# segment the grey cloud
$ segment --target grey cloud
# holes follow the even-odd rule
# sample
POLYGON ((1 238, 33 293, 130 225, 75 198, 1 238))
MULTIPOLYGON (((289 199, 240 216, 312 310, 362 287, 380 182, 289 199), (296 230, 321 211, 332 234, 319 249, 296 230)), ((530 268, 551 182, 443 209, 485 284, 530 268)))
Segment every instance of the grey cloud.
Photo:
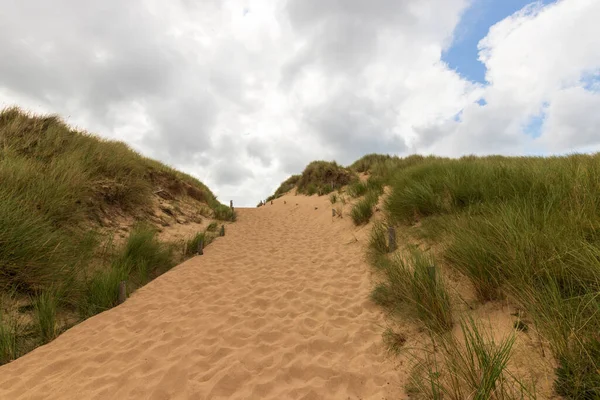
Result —
MULTIPOLYGON (((129 103, 142 103, 153 130, 146 140, 154 149, 153 153, 172 163, 185 162, 197 152, 210 150, 210 132, 216 120, 219 110, 210 94, 206 71, 199 65, 194 68, 196 53, 185 53, 185 45, 168 32, 170 28, 161 15, 151 11, 143 1, 122 2, 110 0, 99 3, 87 3, 71 0, 61 0, 51 3, 25 0, 18 2, 10 2, 0 17, 0 59, 9 61, 0 63, 0 86, 38 100, 43 100, 53 109, 63 113, 74 104, 92 119, 94 125, 114 129, 116 122, 114 109, 129 103), (29 21, 25 25, 22 18, 9 18, 15 16, 26 16, 29 21)), ((230 82, 217 82, 212 85, 215 90, 225 92, 230 82)))
POLYGON ((164 156, 174 162, 186 163, 197 153, 205 153, 212 150, 211 131, 216 121, 215 114, 219 111, 206 94, 199 93, 195 95, 181 96, 175 101, 162 101, 150 107, 158 113, 153 118, 157 125, 157 134, 150 139, 164 156))
POLYGON ((484 106, 474 103, 468 106, 462 111, 460 121, 449 120, 442 123, 425 126, 414 127, 417 137, 415 143, 415 150, 422 152, 432 152, 445 155, 468 154, 513 154, 524 148, 527 138, 522 133, 522 126, 525 116, 516 104, 494 104, 490 103, 484 106))
POLYGON ((241 183, 245 180, 254 176, 251 170, 246 166, 235 160, 221 160, 211 166, 214 176, 214 182, 219 185, 237 185, 241 183))
POLYGON ((258 159, 264 167, 268 167, 273 162, 272 155, 272 151, 269 144, 265 140, 255 139, 250 141, 246 147, 246 150, 249 156, 258 159))
POLYGON ((392 153, 396 154, 404 152, 407 148, 405 142, 393 132, 395 115, 393 110, 387 109, 387 103, 379 103, 367 97, 343 93, 339 93, 331 98, 324 104, 305 110, 304 115, 304 121, 316 131, 324 145, 333 149, 338 160, 343 163, 351 163, 362 155, 374 152, 392 153))
MULTIPOLYGON (((380 39, 392 40, 396 51, 402 49, 409 50, 413 46, 425 46, 432 42, 444 41, 457 23, 458 11, 465 6, 467 0, 449 0, 442 3, 429 0, 376 0, 372 1, 354 0, 334 0, 325 2, 317 0, 289 0, 286 9, 293 27, 308 38, 306 46, 285 66, 282 83, 286 86, 306 65, 317 64, 328 72, 337 75, 342 73, 357 74, 372 63, 377 52, 382 51, 380 39)), ((392 50, 385 45, 387 51, 392 50)))
POLYGON ((30 96, 55 100, 71 101, 75 98, 93 109, 98 109, 98 116, 102 118, 106 103, 151 94, 165 95, 169 78, 178 65, 177 55, 161 33, 152 17, 134 4, 111 1, 93 4, 65 0, 51 3, 26 0, 21 2, 10 2, 8 6, 4 6, 0 26, 0 57, 4 60, 0 65, 1 85, 30 96), (16 16, 26 16, 28 22, 24 23, 23 18, 10 18, 16 16))
POLYGON ((418 23, 418 19, 413 10, 417 0, 400 1, 394 0, 375 0, 367 2, 362 0, 334 0, 325 2, 318 0, 290 0, 287 9, 293 26, 299 29, 311 29, 325 20, 334 19, 339 21, 350 20, 361 20, 373 25, 402 24, 410 28, 418 23))

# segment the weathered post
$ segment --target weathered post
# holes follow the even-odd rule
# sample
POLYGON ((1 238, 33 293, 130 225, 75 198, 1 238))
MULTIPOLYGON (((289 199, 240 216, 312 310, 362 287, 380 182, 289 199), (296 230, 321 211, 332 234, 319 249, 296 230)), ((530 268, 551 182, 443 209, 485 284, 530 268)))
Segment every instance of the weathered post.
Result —
POLYGON ((203 239, 199 240, 198 245, 198 255, 203 255, 203 240, 201 240, 203 239))
POLYGON ((127 297, 126 288, 126 281, 122 281, 119 283, 118 292, 118 303, 120 304, 124 303, 127 297))
POLYGON ((225 230, 224 225, 222 225, 220 231, 220 235, 221 237, 225 236, 225 230))
POLYGON ((230 200, 230 207, 232 211, 234 211, 233 200, 230 200))
POLYGON ((272 201, 271 199, 270 204, 273 205, 273 200, 272 201))
POLYGON ((388 245, 388 251, 391 252, 395 251, 396 249, 396 236, 394 227, 390 226, 389 228, 388 226, 388 238, 389 236, 388 245))
POLYGON ((336 210, 334 209, 332 209, 332 217, 335 217, 336 215, 336 210))

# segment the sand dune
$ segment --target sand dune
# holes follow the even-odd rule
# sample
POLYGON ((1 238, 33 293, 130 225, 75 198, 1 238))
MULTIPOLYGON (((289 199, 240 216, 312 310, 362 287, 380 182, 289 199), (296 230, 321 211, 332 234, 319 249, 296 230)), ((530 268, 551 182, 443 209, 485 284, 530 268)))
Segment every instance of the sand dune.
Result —
POLYGON ((204 255, 187 261, 139 290, 123 305, 94 317, 69 330, 54 341, 5 366, 0 367, 0 399, 36 399, 41 398, 96 399, 209 399, 373 399, 402 398, 401 387, 402 371, 395 371, 381 343, 385 315, 367 299, 371 287, 369 268, 364 261, 364 240, 356 241, 356 231, 349 218, 332 220, 328 198, 291 196, 259 209, 240 209, 237 223, 228 227, 226 235, 207 248, 204 255))

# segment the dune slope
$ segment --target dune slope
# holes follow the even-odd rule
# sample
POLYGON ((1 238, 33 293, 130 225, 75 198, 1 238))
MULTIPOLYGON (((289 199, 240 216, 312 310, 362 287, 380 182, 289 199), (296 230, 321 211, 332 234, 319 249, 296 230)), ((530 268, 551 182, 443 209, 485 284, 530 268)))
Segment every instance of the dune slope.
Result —
POLYGON ((398 391, 405 374, 391 366, 381 342, 384 315, 368 298, 371 285, 368 266, 363 259, 366 233, 353 228, 350 218, 332 219, 328 198, 285 196, 264 207, 239 210, 238 223, 229 226, 225 236, 206 249, 205 254, 189 260, 135 292, 124 304, 87 320, 71 329, 52 342, 0 368, 0 398, 22 399, 45 398, 147 398, 151 399, 212 398, 382 399, 404 397, 398 391))

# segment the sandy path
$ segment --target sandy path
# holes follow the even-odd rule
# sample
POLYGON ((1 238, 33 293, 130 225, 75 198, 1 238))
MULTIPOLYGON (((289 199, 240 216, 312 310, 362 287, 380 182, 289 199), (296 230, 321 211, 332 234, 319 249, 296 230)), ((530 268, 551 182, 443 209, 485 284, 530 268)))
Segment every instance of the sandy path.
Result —
POLYGON ((379 399, 404 397, 398 392, 400 375, 388 361, 381 344, 384 316, 367 298, 371 287, 368 267, 363 261, 364 241, 355 242, 350 218, 332 220, 330 205, 326 197, 292 197, 261 208, 240 210, 238 222, 228 227, 227 234, 207 248, 204 255, 187 261, 138 291, 123 305, 94 317, 68 331, 52 342, 11 363, 0 368, 0 399, 64 398, 69 399, 183 399, 187 398, 276 399, 379 399))

